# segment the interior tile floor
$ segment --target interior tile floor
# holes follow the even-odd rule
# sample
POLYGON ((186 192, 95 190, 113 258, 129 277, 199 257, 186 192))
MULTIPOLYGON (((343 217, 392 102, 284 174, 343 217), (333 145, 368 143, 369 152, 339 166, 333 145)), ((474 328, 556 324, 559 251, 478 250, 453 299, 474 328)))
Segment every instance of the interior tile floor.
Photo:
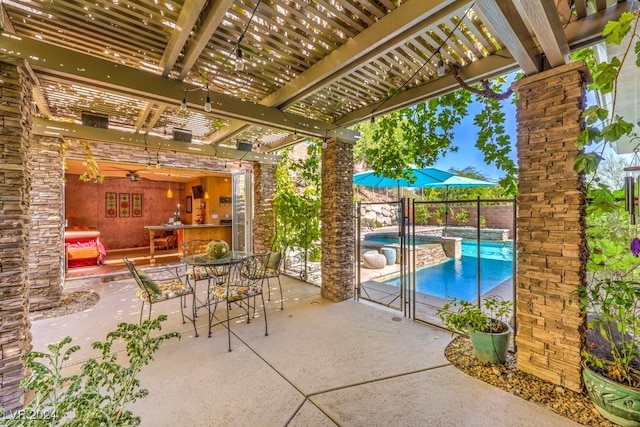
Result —
MULTIPOLYGON (((129 407, 141 419, 143 426, 491 426, 575 426, 579 425, 543 408, 470 377, 451 366, 444 356, 444 350, 451 338, 450 333, 402 317, 401 313, 354 300, 332 303, 320 297, 320 287, 283 276, 284 310, 280 310, 278 290, 266 304, 270 335, 265 336, 262 318, 232 324, 232 352, 227 352, 227 333, 223 326, 215 327, 211 338, 207 338, 207 315, 197 318, 199 337, 195 338, 192 324, 181 322, 178 299, 154 305, 154 315, 164 313, 168 315, 162 331, 179 331, 183 337, 165 343, 138 377, 150 395, 129 407)), ((125 274, 119 274, 106 281, 97 276, 66 280, 65 291, 92 289, 100 294, 100 301, 86 311, 62 317, 33 321, 33 350, 44 350, 48 344, 69 335, 81 348, 66 369, 68 373, 77 371, 82 361, 96 355, 89 344, 103 338, 121 322, 138 322, 140 303, 135 297, 136 284, 125 274)))

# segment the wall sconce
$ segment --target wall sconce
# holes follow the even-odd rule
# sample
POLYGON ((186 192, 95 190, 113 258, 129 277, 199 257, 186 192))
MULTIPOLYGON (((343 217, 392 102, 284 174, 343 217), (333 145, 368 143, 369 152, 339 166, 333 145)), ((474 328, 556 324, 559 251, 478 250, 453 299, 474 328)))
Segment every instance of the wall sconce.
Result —
POLYGON ((209 195, 207 190, 205 190, 204 197, 204 199, 209 199, 209 195))
POLYGON ((173 197, 173 193, 171 189, 171 182, 169 182, 169 187, 167 191, 166 196, 167 198, 171 198, 173 197))

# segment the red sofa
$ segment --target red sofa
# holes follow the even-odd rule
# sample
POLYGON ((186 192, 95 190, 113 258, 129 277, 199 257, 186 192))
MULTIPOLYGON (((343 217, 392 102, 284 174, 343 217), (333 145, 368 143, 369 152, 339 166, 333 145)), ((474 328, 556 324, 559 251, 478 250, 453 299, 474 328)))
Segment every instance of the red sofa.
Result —
POLYGON ((66 229, 64 234, 66 254, 67 266, 69 268, 88 266, 102 264, 106 255, 104 247, 100 242, 100 232, 96 230, 92 230, 87 227, 75 227, 70 229, 66 229))

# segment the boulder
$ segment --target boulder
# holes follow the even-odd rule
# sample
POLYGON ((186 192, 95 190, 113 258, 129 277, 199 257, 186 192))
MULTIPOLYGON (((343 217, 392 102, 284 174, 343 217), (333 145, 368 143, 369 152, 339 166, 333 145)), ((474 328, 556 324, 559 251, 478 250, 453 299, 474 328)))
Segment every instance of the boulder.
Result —
POLYGON ((380 269, 384 268, 387 263, 387 260, 385 256, 381 254, 374 251, 368 251, 362 255, 363 264, 365 268, 374 269, 380 269))

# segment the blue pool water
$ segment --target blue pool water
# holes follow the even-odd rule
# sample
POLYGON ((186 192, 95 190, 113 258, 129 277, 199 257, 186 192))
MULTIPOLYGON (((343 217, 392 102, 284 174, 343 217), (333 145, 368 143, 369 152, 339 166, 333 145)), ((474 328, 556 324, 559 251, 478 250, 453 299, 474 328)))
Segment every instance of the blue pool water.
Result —
MULTIPOLYGON (((417 292, 423 293, 447 299, 456 298, 469 301, 475 300, 477 296, 477 275, 478 249, 475 241, 462 241, 462 252, 463 256, 461 260, 455 260, 451 259, 443 263, 433 266, 420 268, 416 273, 417 292)), ((480 274, 481 294, 486 293, 504 281, 512 277, 512 263, 513 249, 510 243, 481 242, 480 253, 480 261, 481 269, 480 274)), ((400 279, 396 277, 383 283, 400 287, 400 279)))

